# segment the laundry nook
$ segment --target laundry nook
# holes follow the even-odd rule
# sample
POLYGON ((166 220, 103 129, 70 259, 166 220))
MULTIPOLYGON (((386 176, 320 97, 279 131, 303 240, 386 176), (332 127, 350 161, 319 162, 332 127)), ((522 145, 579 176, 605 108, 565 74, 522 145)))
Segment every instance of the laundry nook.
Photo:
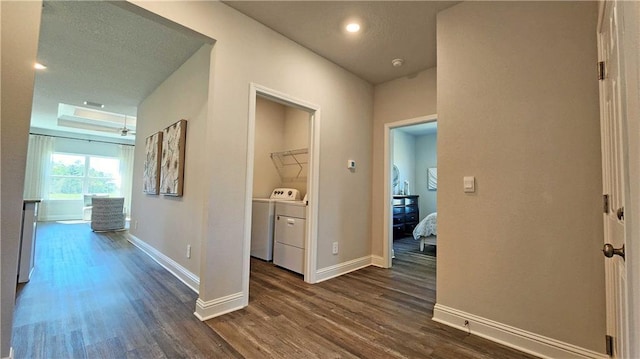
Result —
POLYGON ((309 158, 309 130, 310 116, 308 112, 257 96, 256 103, 253 191, 251 231, 251 257, 270 262, 276 267, 304 275, 305 248, 307 225, 307 198, 309 158))

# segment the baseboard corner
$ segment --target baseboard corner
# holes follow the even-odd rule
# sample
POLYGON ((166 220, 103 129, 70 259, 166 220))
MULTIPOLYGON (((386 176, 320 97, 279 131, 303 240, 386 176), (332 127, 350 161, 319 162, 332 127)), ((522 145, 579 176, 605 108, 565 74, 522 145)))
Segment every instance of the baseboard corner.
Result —
POLYGON ((205 301, 200 298, 196 299, 196 308, 194 314, 200 321, 205 321, 243 308, 248 305, 248 296, 245 296, 243 292, 240 292, 209 301, 205 301))

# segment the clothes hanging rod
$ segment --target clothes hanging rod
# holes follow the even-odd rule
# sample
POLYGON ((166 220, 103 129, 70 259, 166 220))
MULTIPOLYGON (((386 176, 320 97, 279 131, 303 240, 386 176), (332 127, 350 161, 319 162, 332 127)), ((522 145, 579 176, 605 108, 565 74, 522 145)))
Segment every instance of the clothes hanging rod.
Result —
POLYGON ((91 142, 104 143, 118 145, 130 146, 135 147, 135 145, 133 144, 129 144, 113 142, 105 141, 101 140, 83 139, 69 137, 63 136, 53 135, 34 133, 29 132, 31 133, 28 134, 33 135, 51 137, 58 138, 74 140, 91 142))

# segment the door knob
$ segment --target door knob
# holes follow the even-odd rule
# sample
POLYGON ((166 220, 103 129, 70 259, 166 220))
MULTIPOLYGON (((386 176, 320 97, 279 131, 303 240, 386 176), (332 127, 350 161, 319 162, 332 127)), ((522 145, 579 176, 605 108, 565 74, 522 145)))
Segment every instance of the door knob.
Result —
POLYGON ((624 218, 624 207, 620 207, 616 212, 616 217, 617 215, 618 220, 623 220, 624 218))
POLYGON ((602 250, 604 254, 605 257, 610 258, 614 256, 614 255, 618 255, 622 257, 624 260, 625 256, 625 252, 624 245, 620 248, 619 249, 615 249, 612 244, 606 243, 608 244, 605 244, 602 250))

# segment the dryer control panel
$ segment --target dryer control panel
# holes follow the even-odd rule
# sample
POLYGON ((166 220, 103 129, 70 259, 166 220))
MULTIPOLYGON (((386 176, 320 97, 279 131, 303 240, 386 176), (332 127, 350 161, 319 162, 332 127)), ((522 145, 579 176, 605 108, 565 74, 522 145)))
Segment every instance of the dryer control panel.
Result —
POLYGON ((285 200, 296 201, 300 200, 300 194, 298 190, 293 188, 278 188, 274 189, 269 199, 285 200))

